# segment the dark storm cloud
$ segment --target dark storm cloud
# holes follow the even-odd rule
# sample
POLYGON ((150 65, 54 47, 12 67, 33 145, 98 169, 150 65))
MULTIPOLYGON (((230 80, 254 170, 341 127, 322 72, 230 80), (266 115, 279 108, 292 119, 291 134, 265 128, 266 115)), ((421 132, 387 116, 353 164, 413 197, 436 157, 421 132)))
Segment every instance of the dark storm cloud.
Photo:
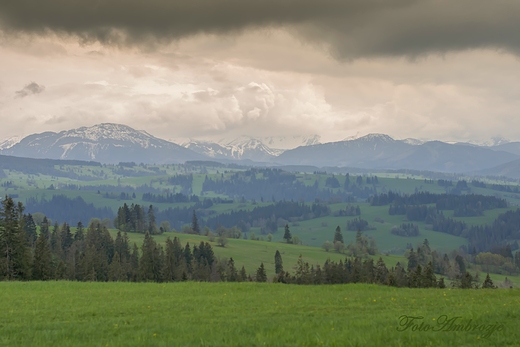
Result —
POLYGON ((32 82, 24 87, 24 88, 20 90, 15 92, 17 98, 22 98, 31 95, 40 93, 44 91, 45 90, 45 86, 41 85, 36 84, 38 83, 32 82))
POLYGON ((338 58, 345 59, 367 56, 416 56, 424 54, 479 48, 487 48, 510 51, 516 53, 520 51, 520 19, 520 0, 393 0, 204 0, 5 0, 0 2, 0 26, 5 33, 45 34, 50 32, 76 36, 83 42, 98 41, 106 45, 129 46, 151 46, 200 33, 225 34, 239 32, 247 28, 283 27, 299 36, 305 41, 322 46, 338 58))

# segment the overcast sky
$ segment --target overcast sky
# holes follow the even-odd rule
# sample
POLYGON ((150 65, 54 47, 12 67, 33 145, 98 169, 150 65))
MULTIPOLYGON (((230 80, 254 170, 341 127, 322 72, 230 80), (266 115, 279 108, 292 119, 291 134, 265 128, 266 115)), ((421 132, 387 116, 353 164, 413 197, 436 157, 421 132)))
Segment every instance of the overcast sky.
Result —
POLYGON ((412 138, 464 141, 481 141, 500 135, 515 141, 520 139, 520 1, 516 0, 230 0, 6 0, 0 3, 0 138, 46 131, 58 131, 105 122, 122 123, 165 139, 188 138, 222 139, 240 136, 321 135, 323 141, 340 140, 357 134, 384 133, 396 138, 412 138))

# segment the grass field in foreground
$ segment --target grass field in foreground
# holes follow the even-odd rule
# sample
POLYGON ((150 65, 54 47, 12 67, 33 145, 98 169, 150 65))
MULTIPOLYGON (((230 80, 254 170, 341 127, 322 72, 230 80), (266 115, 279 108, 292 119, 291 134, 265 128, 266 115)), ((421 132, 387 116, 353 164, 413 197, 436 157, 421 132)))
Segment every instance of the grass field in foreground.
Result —
POLYGON ((163 284, 145 283, 11 282, 0 284, 0 299, 3 304, 3 313, 0 319, 0 345, 11 346, 445 346, 518 346, 520 335, 517 324, 520 319, 520 289, 493 290, 401 289, 372 285, 301 286, 264 283, 202 283, 192 282, 163 284), (448 320, 458 317, 454 324, 476 324, 488 329, 495 325, 496 331, 449 331, 450 324, 443 325, 444 314, 448 320), (441 331, 422 331, 412 326, 405 330, 403 315, 424 317, 420 322, 441 331))

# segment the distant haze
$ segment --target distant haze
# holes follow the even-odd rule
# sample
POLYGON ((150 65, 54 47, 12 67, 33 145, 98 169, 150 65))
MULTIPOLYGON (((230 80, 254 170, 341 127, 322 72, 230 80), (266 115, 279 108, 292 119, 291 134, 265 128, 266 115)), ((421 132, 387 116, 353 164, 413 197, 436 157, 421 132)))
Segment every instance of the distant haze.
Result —
POLYGON ((126 124, 164 139, 193 138, 220 141, 245 136, 258 138, 277 137, 319 138, 322 143, 370 133, 384 133, 398 139, 407 138, 483 142, 499 136, 515 141, 520 140, 520 35, 520 2, 516 0, 399 0, 390 2, 379 0, 293 0, 281 1, 183 0, 173 1, 109 0, 97 1, 22 0, 0 2, 0 140, 47 131, 59 131, 107 122, 126 124))

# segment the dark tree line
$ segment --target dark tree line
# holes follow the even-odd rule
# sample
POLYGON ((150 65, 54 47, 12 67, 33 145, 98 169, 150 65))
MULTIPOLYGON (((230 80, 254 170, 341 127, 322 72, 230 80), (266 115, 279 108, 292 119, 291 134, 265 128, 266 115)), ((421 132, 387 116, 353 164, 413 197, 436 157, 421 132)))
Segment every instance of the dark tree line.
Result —
POLYGON ((435 194, 428 192, 419 192, 409 195, 404 193, 404 195, 389 191, 388 193, 380 194, 372 196, 369 200, 372 206, 379 206, 390 205, 389 214, 407 214, 409 206, 420 206, 424 215, 426 207, 421 205, 435 204, 436 210, 454 210, 457 216, 471 216, 482 215, 484 211, 499 208, 504 208, 508 207, 506 200, 492 196, 479 195, 473 194, 458 195, 452 194, 435 194))
POLYGON ((181 186, 182 190, 185 194, 192 194, 193 174, 190 174, 186 175, 178 175, 172 176, 167 179, 168 183, 172 185, 177 185, 181 186))
MULTIPOLYGON (((180 193, 155 194, 151 193, 143 193, 142 198, 143 201, 151 202, 156 203, 186 203, 191 202, 195 203, 200 201, 199 197, 195 195, 190 196, 180 193)), ((212 206, 212 202, 211 204, 210 206, 212 206)), ((212 200, 207 200, 210 201, 212 200)))
POLYGON ((352 258, 347 258, 343 261, 336 262, 327 260, 323 266, 317 265, 315 266, 303 261, 300 255, 297 263, 295 273, 291 273, 282 271, 275 277, 274 282, 293 284, 312 284, 316 285, 323 284, 338 284, 361 283, 387 285, 396 287, 427 288, 436 287, 445 289, 444 278, 442 277, 438 279, 434 273, 431 263, 424 269, 420 266, 412 270, 407 270, 399 263, 394 267, 388 269, 381 257, 375 263, 372 258, 364 260, 358 257, 352 258))
POLYGON ((44 196, 39 200, 35 197, 28 198, 25 205, 27 211, 31 213, 41 212, 49 218, 53 220, 58 220, 66 222, 70 224, 76 223, 79 220, 89 220, 95 217, 102 219, 108 218, 113 220, 114 216, 113 212, 109 207, 97 208, 92 204, 86 203, 81 197, 69 198, 64 195, 53 195, 49 201, 44 196))
POLYGON ((373 190, 356 189, 356 194, 351 194, 347 191, 335 190, 332 188, 337 186, 337 179, 329 180, 327 188, 321 190, 316 180, 313 185, 308 185, 298 180, 295 174, 278 169, 251 169, 241 172, 235 173, 229 177, 222 177, 213 179, 206 176, 202 189, 203 192, 211 191, 232 197, 263 201, 268 200, 272 201, 289 200, 311 202, 317 199, 322 200, 328 200, 333 199, 341 201, 350 201, 353 199, 352 195, 366 199, 373 190))
POLYGON ((242 222, 251 225, 262 220, 270 219, 271 221, 275 221, 279 218, 286 220, 305 220, 330 215, 330 207, 325 204, 318 203, 314 203, 310 205, 303 203, 288 201, 279 201, 274 204, 266 206, 257 206, 252 211, 242 209, 228 213, 224 213, 207 219, 206 225, 215 228, 218 224, 229 228, 242 222))
POLYGON ((91 223, 86 229, 80 221, 74 234, 68 224, 50 226, 45 217, 38 236, 30 215, 23 214, 24 208, 21 203, 16 204, 10 197, 5 198, 0 209, 0 280, 62 280, 85 281, 128 281, 139 282, 143 281, 164 282, 193 280, 198 281, 238 281, 251 280, 243 267, 240 271, 235 267, 233 259, 220 260, 216 258, 210 244, 202 242, 191 249, 189 243, 183 246, 177 238, 166 240, 164 247, 156 242, 147 231, 140 250, 135 243, 131 246, 127 234, 119 231, 114 239, 105 227, 98 223, 91 223))
POLYGON ((123 192, 128 194, 141 192, 142 193, 161 193, 162 190, 147 184, 140 185, 135 187, 130 185, 105 185, 107 184, 99 185, 84 185, 58 183, 55 185, 56 189, 67 190, 78 190, 91 191, 108 192, 112 193, 116 192, 120 193, 123 192))
POLYGON ((31 175, 45 175, 82 180, 93 180, 98 178, 90 176, 79 175, 73 172, 56 169, 55 166, 71 165, 76 166, 94 166, 101 167, 102 165, 97 162, 92 162, 73 160, 36 159, 0 155, 0 171, 7 170, 15 171, 31 175))
POLYGON ((520 240, 520 209, 513 211, 508 211, 505 213, 498 216, 491 225, 477 226, 472 226, 463 237, 467 237, 469 242, 469 250, 474 249, 478 252, 483 252, 491 250, 497 246, 505 246, 509 244, 513 244, 518 240, 520 240))
MULTIPOLYGON (((209 243, 201 242, 191 248, 188 242, 184 247, 177 238, 166 240, 164 247, 156 242, 149 232, 145 233, 141 250, 135 243, 131 246, 127 234, 119 231, 114 239, 105 227, 93 221, 86 229, 80 221, 74 234, 68 224, 50 226, 45 217, 38 236, 30 215, 24 214, 24 206, 7 197, 2 200, 0 211, 0 280, 40 280, 161 282, 186 281, 250 281, 267 282, 266 270, 262 262, 254 278, 247 274, 244 267, 238 270, 232 258, 220 260, 216 257, 209 243)), ((302 284, 374 283, 391 286, 416 288, 433 287, 445 288, 444 278, 437 279, 434 272, 435 258, 425 239, 424 250, 410 253, 407 270, 399 264, 389 270, 381 258, 375 264, 373 259, 348 258, 338 263, 327 260, 323 267, 311 265, 299 258, 294 274, 284 271, 280 252, 275 253, 275 282, 302 284), (427 260, 426 267, 421 266, 427 260)), ((474 287, 474 279, 464 268, 464 261, 460 256, 454 262, 462 276, 456 276, 452 285, 464 288, 474 287)), ((494 288, 493 284, 487 275, 482 288, 494 288)))
POLYGON ((472 180, 471 183, 472 186, 480 188, 488 188, 493 190, 511 193, 520 193, 520 189, 518 185, 514 186, 510 185, 494 184, 487 184, 483 182, 476 180, 472 180))

